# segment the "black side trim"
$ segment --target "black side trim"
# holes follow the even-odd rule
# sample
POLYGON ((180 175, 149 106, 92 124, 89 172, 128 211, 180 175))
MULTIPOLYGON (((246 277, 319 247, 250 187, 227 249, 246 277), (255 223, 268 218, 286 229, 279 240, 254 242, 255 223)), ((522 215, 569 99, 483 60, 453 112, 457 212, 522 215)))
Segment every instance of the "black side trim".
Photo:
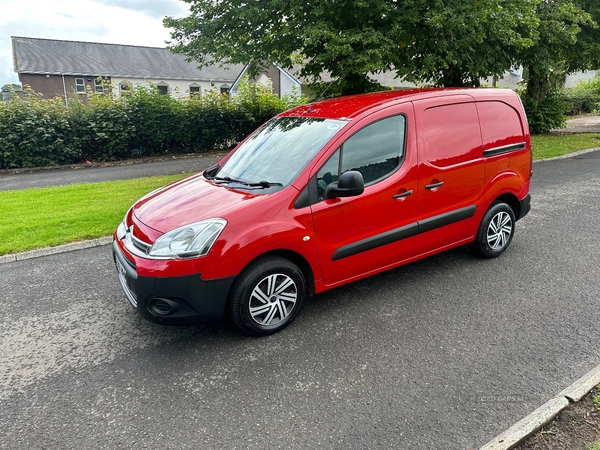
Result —
POLYGON ((504 146, 494 148, 486 150, 482 153, 484 157, 488 157, 497 155, 525 149, 527 143, 523 142, 521 143, 504 146))
POLYGON ((337 249, 332 256, 332 261, 334 261, 351 256, 372 249, 388 244, 416 235, 418 232, 418 223, 415 223, 383 233, 379 235, 356 242, 337 249))
POLYGON ((473 205, 446 213, 423 220, 418 223, 418 230, 419 234, 447 225, 472 217, 476 210, 476 205, 473 205))
POLYGON ((333 254, 331 260, 336 261, 351 256, 385 245, 423 233, 447 225, 472 217, 475 213, 476 209, 476 204, 447 213, 443 214, 392 230, 339 248, 333 254))

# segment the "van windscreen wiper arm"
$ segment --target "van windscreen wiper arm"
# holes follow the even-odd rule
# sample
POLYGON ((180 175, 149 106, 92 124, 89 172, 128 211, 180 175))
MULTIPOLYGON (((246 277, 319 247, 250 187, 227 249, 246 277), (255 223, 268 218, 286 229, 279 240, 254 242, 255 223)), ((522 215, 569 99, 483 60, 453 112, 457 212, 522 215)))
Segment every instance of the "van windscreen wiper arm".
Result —
POLYGON ((215 177, 208 178, 217 182, 236 183, 244 185, 250 187, 255 187, 268 188, 272 186, 283 186, 283 183, 274 182, 270 182, 262 180, 258 182, 247 182, 242 180, 234 179, 228 176, 224 177, 215 176, 215 177))

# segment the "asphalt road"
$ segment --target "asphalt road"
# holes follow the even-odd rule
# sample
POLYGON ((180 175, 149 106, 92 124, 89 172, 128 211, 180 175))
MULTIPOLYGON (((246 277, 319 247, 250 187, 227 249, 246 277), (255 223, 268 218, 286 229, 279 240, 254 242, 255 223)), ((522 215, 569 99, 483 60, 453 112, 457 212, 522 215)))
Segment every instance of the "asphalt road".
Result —
POLYGON ((124 448, 177 449, 477 449, 597 365, 600 360, 600 279, 599 275, 600 151, 567 159, 537 163, 534 167, 532 212, 519 223, 511 247, 501 258, 485 261, 470 257, 464 247, 313 297, 292 326, 268 338, 247 338, 226 322, 202 327, 167 328, 144 322, 136 316, 119 288, 108 246, 0 265, 0 449, 107 449, 124 448))

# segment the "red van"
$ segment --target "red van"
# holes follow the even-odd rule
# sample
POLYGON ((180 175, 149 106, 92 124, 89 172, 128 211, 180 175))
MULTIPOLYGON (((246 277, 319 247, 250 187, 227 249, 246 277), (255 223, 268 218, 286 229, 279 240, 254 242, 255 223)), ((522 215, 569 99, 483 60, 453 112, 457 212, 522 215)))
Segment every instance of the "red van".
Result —
POLYGON ((114 235, 113 251, 118 277, 128 300, 143 318, 162 324, 194 323, 219 320, 227 313, 249 335, 265 335, 281 330, 297 316, 306 297, 468 243, 476 254, 488 258, 498 256, 510 245, 516 222, 530 211, 531 148, 527 120, 519 97, 509 89, 421 89, 375 93, 332 99, 294 108, 272 119, 238 145, 218 165, 146 195, 129 210, 114 235))

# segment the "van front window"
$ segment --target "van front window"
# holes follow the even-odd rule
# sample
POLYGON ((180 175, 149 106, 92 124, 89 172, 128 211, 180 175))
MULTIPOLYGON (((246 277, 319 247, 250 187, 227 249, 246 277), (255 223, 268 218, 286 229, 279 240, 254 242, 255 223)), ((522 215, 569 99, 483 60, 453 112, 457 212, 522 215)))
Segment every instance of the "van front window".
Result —
POLYGON ((290 184, 331 138, 343 128, 347 122, 340 120, 298 117, 281 117, 268 122, 247 140, 240 147, 225 163, 212 179, 218 182, 236 184, 236 188, 250 187, 265 188, 272 186, 286 186, 290 184))

